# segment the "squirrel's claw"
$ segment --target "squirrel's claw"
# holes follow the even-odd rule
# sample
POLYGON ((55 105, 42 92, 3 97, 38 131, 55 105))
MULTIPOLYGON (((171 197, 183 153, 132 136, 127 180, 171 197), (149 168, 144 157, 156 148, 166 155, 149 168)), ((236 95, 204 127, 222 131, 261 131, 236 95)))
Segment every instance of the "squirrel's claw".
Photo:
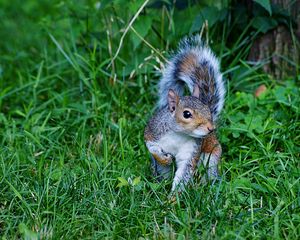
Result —
POLYGON ((165 158, 166 165, 170 165, 173 161, 175 159, 173 155, 169 153, 165 153, 164 156, 164 160, 165 158))

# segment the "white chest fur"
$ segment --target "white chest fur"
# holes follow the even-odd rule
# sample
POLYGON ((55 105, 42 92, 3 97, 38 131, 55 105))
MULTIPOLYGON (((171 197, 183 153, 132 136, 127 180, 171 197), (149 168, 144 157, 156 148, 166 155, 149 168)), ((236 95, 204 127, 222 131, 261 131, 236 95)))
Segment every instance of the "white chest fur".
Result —
POLYGON ((159 140, 159 144, 165 152, 170 153, 176 158, 176 162, 178 163, 182 161, 190 160, 197 146, 197 144, 194 138, 185 134, 173 132, 170 132, 164 136, 159 140))

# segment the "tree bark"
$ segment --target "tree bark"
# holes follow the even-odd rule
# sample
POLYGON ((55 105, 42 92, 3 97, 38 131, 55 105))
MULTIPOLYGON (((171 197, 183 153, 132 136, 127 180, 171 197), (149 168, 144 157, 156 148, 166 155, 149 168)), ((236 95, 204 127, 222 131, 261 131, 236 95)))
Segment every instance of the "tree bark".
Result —
MULTIPOLYGON (((292 17, 296 20, 297 24, 297 28, 291 29, 283 25, 278 25, 276 28, 269 31, 265 34, 256 39, 250 51, 248 58, 250 61, 259 62, 267 62, 263 67, 264 71, 272 76, 276 79, 280 80, 285 78, 289 76, 294 76, 297 71, 297 65, 299 65, 299 51, 300 29, 300 1, 280 0, 271 0, 272 5, 277 5, 286 10, 290 13, 292 17)), ((248 7, 252 5, 252 1, 247 1, 248 7)))

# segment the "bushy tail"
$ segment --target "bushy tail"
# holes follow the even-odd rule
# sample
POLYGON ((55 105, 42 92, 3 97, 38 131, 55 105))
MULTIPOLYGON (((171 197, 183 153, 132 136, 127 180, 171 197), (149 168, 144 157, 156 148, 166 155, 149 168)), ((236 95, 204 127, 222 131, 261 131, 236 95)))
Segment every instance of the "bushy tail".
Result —
POLYGON ((173 89, 175 91, 181 96, 183 95, 185 86, 187 86, 191 94, 195 84, 198 84, 200 91, 200 99, 203 103, 208 105, 211 111, 214 121, 216 120, 223 107, 224 103, 225 89, 224 84, 220 70, 220 65, 218 60, 208 47, 203 44, 199 36, 193 37, 185 38, 180 42, 178 52, 175 53, 167 64, 162 77, 159 83, 159 100, 158 104, 160 108, 168 104, 168 93, 169 89, 173 89))

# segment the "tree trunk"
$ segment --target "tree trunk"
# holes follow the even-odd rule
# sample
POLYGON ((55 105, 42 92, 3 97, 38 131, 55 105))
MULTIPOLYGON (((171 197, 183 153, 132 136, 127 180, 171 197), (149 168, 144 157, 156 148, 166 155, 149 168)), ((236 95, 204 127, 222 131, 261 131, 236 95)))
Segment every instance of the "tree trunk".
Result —
MULTIPOLYGON (((299 51, 300 29, 300 1, 280 0, 271 0, 272 5, 277 5, 286 10, 290 13, 292 17, 296 20, 297 24, 297 28, 291 29, 283 25, 279 25, 265 34, 256 39, 250 51, 248 59, 256 62, 267 61, 263 68, 266 73, 271 74, 275 78, 279 80, 284 78, 288 76, 295 76, 299 62, 299 51)), ((252 1, 247 1, 248 8, 252 6, 252 1)))

